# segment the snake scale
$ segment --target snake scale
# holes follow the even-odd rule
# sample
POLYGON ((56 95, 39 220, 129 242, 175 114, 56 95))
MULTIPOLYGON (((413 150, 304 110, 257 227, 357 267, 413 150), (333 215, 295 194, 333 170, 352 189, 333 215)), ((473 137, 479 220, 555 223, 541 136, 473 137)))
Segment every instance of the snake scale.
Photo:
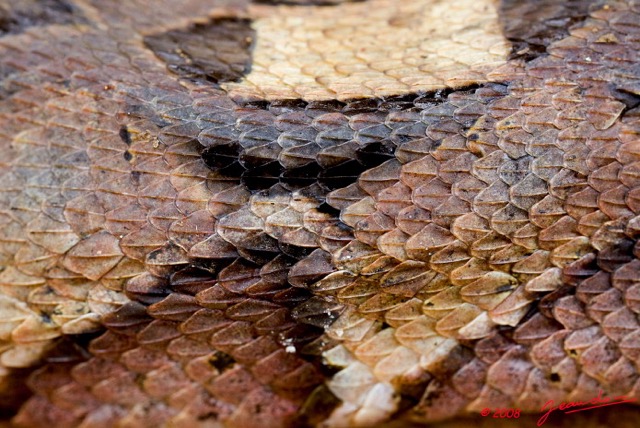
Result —
MULTIPOLYGON (((0 417, 8 427, 287 427, 406 426, 466 418, 479 426, 532 426, 545 402, 589 400, 601 393, 640 400, 640 2, 636 0, 458 0, 266 1, 178 0, 0 0, 0 417), (518 409, 519 420, 489 421, 478 413, 495 408, 518 409)), ((592 413, 596 426, 639 426, 634 405, 592 413)), ((573 424, 588 418, 553 415, 548 424, 573 424)))

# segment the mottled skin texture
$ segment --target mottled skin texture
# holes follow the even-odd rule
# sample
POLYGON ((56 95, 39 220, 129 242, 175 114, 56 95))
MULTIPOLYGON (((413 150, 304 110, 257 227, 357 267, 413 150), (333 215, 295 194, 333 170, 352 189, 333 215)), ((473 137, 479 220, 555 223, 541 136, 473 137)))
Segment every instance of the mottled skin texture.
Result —
MULTIPOLYGON (((427 423, 533 426, 545 401, 587 401, 600 393, 640 400, 640 3, 636 1, 493 1, 449 4, 424 0, 401 4, 384 0, 315 2, 157 1, 0 1, 0 415, 10 427, 278 426, 408 426, 427 423), (419 41, 401 38, 406 50, 349 45, 359 27, 385 46, 401 35, 417 33, 419 41), (518 408, 522 417, 504 422, 478 416, 481 409, 518 408), (311 18, 336 12, 344 26, 329 30, 311 18), (263 40, 276 40, 273 57, 255 54, 263 40), (440 9, 445 29, 420 20, 440 9), (380 27, 366 28, 365 9, 375 11, 380 27)), ((548 426, 638 426, 635 406, 551 417, 548 426)))

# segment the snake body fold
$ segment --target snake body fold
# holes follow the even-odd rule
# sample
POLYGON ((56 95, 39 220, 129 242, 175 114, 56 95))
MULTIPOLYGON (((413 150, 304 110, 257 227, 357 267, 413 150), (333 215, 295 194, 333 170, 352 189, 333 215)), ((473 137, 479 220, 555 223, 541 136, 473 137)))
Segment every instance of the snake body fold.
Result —
POLYGON ((534 414, 548 401, 586 401, 599 394, 640 398, 640 1, 569 1, 395 2, 386 0, 313 2, 173 1, 48 0, 0 3, 0 414, 19 427, 373 426, 391 421, 426 423, 478 413, 485 408, 515 408, 534 414))

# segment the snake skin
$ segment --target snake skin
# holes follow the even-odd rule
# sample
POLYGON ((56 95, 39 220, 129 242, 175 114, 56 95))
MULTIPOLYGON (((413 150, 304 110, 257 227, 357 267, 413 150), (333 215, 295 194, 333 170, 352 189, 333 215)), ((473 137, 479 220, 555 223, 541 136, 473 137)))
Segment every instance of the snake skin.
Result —
MULTIPOLYGON (((280 100, 276 82, 244 86, 243 79, 264 67, 279 83, 289 76, 252 60, 252 48, 260 37, 251 10, 278 16, 310 10, 366 10, 368 2, 312 1, 267 2, 213 1, 26 0, 18 2, 0 1, 0 418, 17 427, 201 427, 372 426, 434 422, 467 415, 478 425, 482 408, 517 408, 536 415, 546 401, 586 401, 600 393, 640 400, 640 2, 635 0, 585 1, 487 1, 499 12, 498 28, 508 44, 487 46, 475 35, 442 38, 442 47, 424 53, 427 86, 417 91, 403 70, 389 66, 383 74, 396 84, 363 82, 363 96, 340 95, 339 84, 327 83, 322 90, 336 92, 335 99, 317 98, 292 84, 280 100), (467 56, 450 51, 456 44, 490 56, 490 66, 465 68, 467 56), (431 63, 446 64, 446 72, 428 68, 431 63)), ((636 426, 640 419, 634 407, 605 414, 608 426, 636 426)), ((414 25, 412 8, 381 0, 375 6, 399 9, 395 26, 414 25)), ((350 77, 379 63, 362 61, 361 65, 335 69, 350 77)), ((347 45, 347 36, 326 32, 326 40, 347 45)), ((472 30, 494 28, 484 21, 472 30)))

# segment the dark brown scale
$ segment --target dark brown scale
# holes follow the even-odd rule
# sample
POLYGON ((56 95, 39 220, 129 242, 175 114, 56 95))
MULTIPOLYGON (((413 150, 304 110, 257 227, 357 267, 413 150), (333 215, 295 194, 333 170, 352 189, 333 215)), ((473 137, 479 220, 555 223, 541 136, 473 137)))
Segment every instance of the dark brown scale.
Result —
MULTIPOLYGON (((228 93, 225 84, 241 82, 252 69, 260 28, 251 10, 344 10, 360 2, 262 2, 244 10, 245 2, 188 0, 178 9, 163 1, 151 7, 145 2, 46 2, 0 5, 0 238, 0 414, 17 426, 195 426, 215 421, 230 426, 315 426, 330 418, 333 425, 374 426, 391 421, 425 423, 471 414, 476 425, 482 408, 517 408, 535 414, 546 401, 588 400, 598 393, 639 397, 640 287, 638 283, 638 135, 638 5, 634 2, 499 2, 499 24, 513 51, 505 65, 491 66, 490 78, 475 70, 446 88, 395 95, 352 96, 338 100, 265 99, 248 91, 228 93)), ((603 416, 612 425, 637 419, 635 413, 617 409, 603 416)), ((390 20, 399 29, 420 17, 397 16, 390 20)))
POLYGON ((160 34, 146 36, 144 42, 157 56, 167 63, 167 67, 173 72, 181 76, 192 79, 200 79, 210 82, 217 83, 236 80, 248 73, 251 64, 250 51, 255 38, 255 32, 251 29, 249 20, 236 18, 216 18, 205 24, 195 24, 186 31, 176 30, 160 34))

